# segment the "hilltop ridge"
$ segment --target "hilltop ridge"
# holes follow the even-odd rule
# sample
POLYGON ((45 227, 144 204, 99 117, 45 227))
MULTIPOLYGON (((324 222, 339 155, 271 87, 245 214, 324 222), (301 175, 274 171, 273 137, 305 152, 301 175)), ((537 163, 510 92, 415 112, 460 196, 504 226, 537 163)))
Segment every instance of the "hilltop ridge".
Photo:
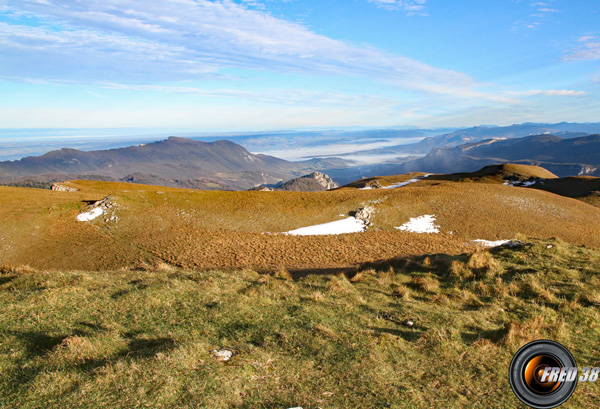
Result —
POLYGON ((328 166, 344 166, 345 161, 338 159, 315 159, 295 163, 267 155, 250 153, 240 145, 226 140, 207 142, 172 136, 165 140, 122 148, 86 152, 68 148, 52 151, 38 157, 28 157, 15 161, 0 162, 0 180, 4 181, 27 178, 31 180, 47 180, 51 182, 85 178, 88 174, 95 179, 133 181, 144 183, 177 187, 232 190, 245 189, 257 184, 277 183, 328 166))
MULTIPOLYGON (((432 175, 420 173, 373 178, 382 188, 364 185, 370 180, 362 180, 335 190, 316 192, 276 191, 268 193, 247 191, 203 191, 98 181, 71 181, 65 185, 78 190, 66 192, 21 188, 0 187, 0 229, 2 261, 14 264, 28 264, 38 268, 71 268, 88 270, 116 268, 144 263, 155 265, 161 263, 198 268, 247 268, 269 269, 281 266, 292 269, 315 268, 353 268, 357 263, 372 262, 396 256, 439 253, 458 254, 476 246, 475 240, 504 241, 520 237, 557 238, 573 244, 600 247, 600 209, 591 203, 543 190, 547 182, 569 183, 540 168, 520 165, 504 164, 485 168, 471 175, 432 175), (314 226, 323 226, 320 231, 333 224, 338 234, 315 236, 297 236, 286 234, 314 226), (108 195, 112 206, 105 210, 96 208, 108 195), (367 220, 357 219, 359 213, 369 213, 367 220), (77 221, 78 214, 87 221, 77 221)), ((596 179, 584 179, 585 183, 597 183, 596 179)))

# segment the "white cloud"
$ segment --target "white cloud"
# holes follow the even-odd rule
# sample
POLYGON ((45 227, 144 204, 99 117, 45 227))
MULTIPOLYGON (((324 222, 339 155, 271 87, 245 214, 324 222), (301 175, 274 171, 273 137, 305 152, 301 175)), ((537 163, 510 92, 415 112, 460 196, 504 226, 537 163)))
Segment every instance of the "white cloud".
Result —
POLYGON ((594 39, 597 37, 590 35, 584 35, 586 36, 582 36, 576 41, 581 42, 586 42, 594 39))
MULTIPOLYGON (((0 24, 0 78, 63 85, 93 85, 91 95, 112 98, 117 94, 114 90, 183 94, 201 97, 185 99, 187 106, 181 111, 154 108, 151 101, 146 111, 143 104, 126 109, 129 114, 115 114, 120 110, 92 112, 82 108, 79 126, 86 127, 100 126, 111 118, 124 126, 165 126, 180 122, 188 126, 231 126, 232 107, 236 108, 235 122, 254 129, 312 124, 334 125, 395 124, 405 115, 408 120, 433 118, 443 110, 470 109, 483 101, 494 107, 523 103, 518 98, 538 95, 581 96, 581 91, 557 90, 536 90, 523 93, 497 92, 491 84, 485 88, 463 73, 439 68, 402 56, 383 52, 375 48, 355 45, 318 34, 301 25, 276 18, 262 10, 250 9, 233 1, 181 0, 14 0, 5 11, 7 17, 0 24), (397 86, 381 97, 368 92, 325 92, 297 89, 291 85, 285 89, 257 89, 257 85, 236 86, 236 79, 216 88, 203 89, 194 81, 205 77, 229 79, 238 74, 243 80, 245 71, 265 71, 306 75, 353 76, 378 80, 397 86), (200 105, 211 108, 199 118, 200 105), (397 90, 409 90, 411 99, 404 93, 397 90)), ((0 111, 7 124, 17 125, 16 115, 44 126, 57 126, 75 115, 69 114, 68 105, 61 105, 52 110, 0 111)), ((389 0, 389 5, 402 5, 405 12, 422 10, 426 1, 400 2, 389 0)), ((157 101, 154 94, 148 100, 157 101)))
POLYGON ((600 42, 588 42, 573 50, 563 57, 563 61, 588 60, 596 60, 600 59, 600 42))
POLYGON ((229 98, 244 99, 262 103, 273 103, 287 105, 308 105, 349 106, 363 106, 367 105, 384 107, 399 103, 397 101, 377 95, 358 95, 342 93, 313 91, 298 89, 263 90, 259 92, 234 89, 205 89, 196 87, 151 85, 140 85, 108 83, 101 86, 108 89, 159 92, 193 95, 211 98, 229 98))
POLYGON ((523 20, 519 20, 514 23, 511 31, 515 32, 519 32, 522 28, 529 29, 536 29, 540 27, 544 23, 542 22, 547 22, 552 14, 561 12, 561 10, 554 8, 550 7, 550 2, 530 2, 529 5, 531 8, 535 8, 535 12, 528 16, 533 19, 523 20))
POLYGON ((427 0, 368 0, 369 3, 373 3, 379 7, 384 8, 388 10, 402 10, 406 11, 408 15, 428 15, 425 11, 425 4, 427 0))
POLYGON ((579 96, 586 95, 586 91, 580 91, 561 89, 563 90, 557 90, 551 89, 553 90, 531 90, 522 92, 514 93, 514 95, 529 96, 539 96, 537 95, 546 96, 579 96))
MULTIPOLYGON (((465 87, 475 86, 474 81, 467 75, 454 71, 437 68, 416 60, 367 47, 360 47, 317 34, 298 24, 282 20, 258 10, 252 10, 228 0, 218 1, 196 0, 72 0, 16 0, 11 3, 11 11, 21 13, 25 12, 48 23, 32 27, 13 22, 0 23, 0 75, 6 78, 28 77, 53 79, 148 82, 166 80, 197 79, 201 76, 216 75, 224 68, 300 73, 314 75, 343 75, 366 76, 396 83, 401 86, 408 84, 437 84, 465 87)), ((406 7, 420 7, 424 0, 406 3, 406 7)))

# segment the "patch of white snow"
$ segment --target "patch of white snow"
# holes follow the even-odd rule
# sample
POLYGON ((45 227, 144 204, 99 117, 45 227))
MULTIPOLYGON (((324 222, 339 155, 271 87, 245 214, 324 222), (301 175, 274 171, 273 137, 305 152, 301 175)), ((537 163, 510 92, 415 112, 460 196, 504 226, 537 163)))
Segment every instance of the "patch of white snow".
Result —
MULTIPOLYGON (((431 176, 431 174, 427 174, 416 178, 410 179, 406 181, 391 185, 382 187, 384 189, 391 189, 405 186, 409 184, 415 183, 421 180, 430 176, 431 176)), ((368 187, 366 188, 361 188, 363 189, 367 189, 368 187)))
POLYGON ((77 221, 90 221, 98 217, 103 214, 103 208, 101 207, 96 207, 87 212, 82 213, 77 216, 77 221))
POLYGON ((504 185, 519 187, 528 187, 536 184, 538 182, 535 180, 531 180, 529 181, 508 181, 504 182, 504 185))
POLYGON ((410 179, 406 181, 391 185, 382 187, 384 189, 391 189, 405 186, 409 184, 418 182, 421 179, 419 178, 413 178, 415 179, 410 179))
POLYGON ((511 242, 511 240, 502 240, 492 241, 481 239, 477 239, 472 241, 478 244, 482 245, 486 247, 496 247, 501 246, 507 244, 511 242))
POLYGON ((303 236, 308 235, 329 235, 336 234, 355 233, 364 231, 366 227, 365 223, 353 217, 347 217, 347 218, 336 221, 301 228, 286 232, 287 234, 294 235, 299 235, 303 236))
POLYGON ((414 218, 410 218, 409 222, 406 223, 401 226, 395 228, 404 231, 419 233, 439 233, 439 226, 434 225, 435 215, 425 215, 418 217, 414 218))

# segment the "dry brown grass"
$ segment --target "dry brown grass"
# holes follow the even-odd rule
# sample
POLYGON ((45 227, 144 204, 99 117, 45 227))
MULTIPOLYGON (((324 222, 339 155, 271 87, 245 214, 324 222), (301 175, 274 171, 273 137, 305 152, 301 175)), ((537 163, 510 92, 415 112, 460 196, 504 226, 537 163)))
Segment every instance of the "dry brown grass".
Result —
POLYGON ((594 290, 593 290, 583 296, 585 297, 583 297, 585 301, 592 305, 600 306, 600 291, 594 290))
POLYGON ((433 175, 431 180, 444 180, 466 182, 501 183, 503 183, 505 178, 509 177, 524 180, 532 178, 545 179, 554 179, 558 178, 556 175, 544 168, 537 166, 517 164, 507 163, 502 164, 490 165, 474 172, 459 173, 444 175, 433 175))
POLYGON ((483 276, 487 278, 492 278, 505 272, 500 262, 497 261, 489 251, 482 251, 480 250, 475 252, 470 256, 466 266, 476 271, 475 275, 479 277, 483 276))
MULTIPOLYGON (((562 242, 532 240, 529 247, 492 249, 493 259, 503 266, 503 275, 450 281, 438 260, 461 261, 463 268, 485 269, 491 259, 484 255, 430 256, 430 266, 424 265, 422 255, 409 258, 411 269, 363 270, 351 281, 344 276, 310 275, 293 281, 246 269, 238 271, 200 271, 175 268, 171 271, 143 271, 55 272, 30 270, 18 275, 16 266, 9 266, 0 275, 0 304, 9 306, 0 315, 0 400, 5 407, 176 407, 180 408, 281 407, 395 407, 399 408, 472 407, 475 399, 480 407, 514 407, 518 403, 505 379, 511 357, 526 341, 543 338, 556 340, 569 348, 579 363, 594 366, 600 325, 600 310, 594 302, 600 291, 598 250, 571 246, 562 242), (230 362, 218 361, 209 351, 224 348, 236 352, 230 362), (539 298, 544 289, 556 298, 548 303, 539 298)), ((580 385, 569 403, 574 407, 595 407, 600 383, 580 385)))
POLYGON ((428 293, 437 293, 439 290, 439 282, 436 278, 429 276, 417 276, 412 278, 411 285, 421 291, 428 293))
MULTIPOLYGON (((129 268, 138 265, 150 270, 162 262, 174 267, 199 268, 254 268, 261 269, 352 266, 370 262, 427 254, 459 254, 472 249, 470 239, 512 238, 521 232, 526 237, 557 237, 570 243, 600 246, 600 210, 578 201, 531 189, 519 189, 502 185, 425 180, 397 189, 364 191, 348 188, 327 192, 241 192, 199 191, 107 182, 74 182, 81 190, 77 192, 56 192, 33 189, 0 187, 0 262, 46 269, 72 269, 89 270, 129 268), (303 237, 271 234, 337 219, 366 204, 374 205, 377 211, 372 220, 373 225, 368 232, 335 236, 303 237), (118 222, 109 222, 99 219, 84 223, 75 221, 76 215, 88 207, 83 201, 100 200, 108 194, 112 195, 117 207, 118 222), (395 229, 410 218, 434 213, 442 234, 423 234, 402 232, 395 229)), ((482 258, 472 262, 486 265, 472 269, 494 276, 503 273, 492 261, 482 258)), ((417 268, 444 267, 444 259, 431 256, 423 259, 417 268)))
POLYGON ((158 262, 155 268, 157 271, 172 272, 176 269, 171 265, 167 263, 163 262, 158 262))
POLYGON ((367 282, 371 280, 378 273, 373 269, 366 269, 368 270, 364 270, 360 271, 349 280, 353 283, 367 282))
POLYGON ((522 289, 527 293, 534 295, 538 300, 546 302, 551 302, 556 301, 554 294, 543 284, 536 278, 532 278, 527 282, 523 284, 522 289))
POLYGON ((548 336, 548 330, 549 326, 543 316, 537 316, 528 321, 522 322, 511 321, 505 326, 504 330, 505 334, 502 340, 503 343, 516 347, 538 339, 546 339, 548 336))
POLYGON ((489 285, 480 281, 478 281, 474 283, 473 288, 477 293, 485 297, 489 297, 492 293, 492 291, 489 285))
POLYGON ((411 299, 411 290, 407 286, 400 284, 398 285, 394 285, 392 291, 392 296, 397 297, 405 301, 407 301, 411 299))
POLYGON ((280 267, 273 273, 274 278, 285 280, 292 280, 292 276, 288 270, 284 267, 280 267))
POLYGON ((343 273, 338 275, 331 277, 326 286, 328 294, 336 296, 345 296, 356 292, 356 290, 352 284, 343 273))
POLYGON ((444 328, 433 328, 428 330, 421 336, 417 342, 419 346, 426 349, 435 348, 440 346, 448 342, 452 339, 453 335, 451 330, 444 328))
POLYGON ((578 176, 576 177, 568 177, 545 181, 544 184, 537 184, 532 187, 534 188, 543 190, 564 196, 576 198, 596 206, 600 205, 600 178, 587 176, 578 176))
POLYGON ((467 265, 464 261, 454 260, 451 264, 449 270, 449 274, 451 278, 462 281, 469 280, 474 277, 474 273, 467 265))

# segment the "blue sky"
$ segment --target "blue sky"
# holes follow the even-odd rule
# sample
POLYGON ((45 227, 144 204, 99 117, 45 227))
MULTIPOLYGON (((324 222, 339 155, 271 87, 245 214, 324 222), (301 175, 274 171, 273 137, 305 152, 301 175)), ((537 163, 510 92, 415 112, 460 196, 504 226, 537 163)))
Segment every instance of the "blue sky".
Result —
POLYGON ((0 128, 154 128, 206 132, 359 126, 372 127, 411 125, 430 127, 488 124, 504 125, 523 122, 600 122, 600 4, 597 0, 470 0, 237 0, 212 1, 202 0, 0 0, 0 128))

